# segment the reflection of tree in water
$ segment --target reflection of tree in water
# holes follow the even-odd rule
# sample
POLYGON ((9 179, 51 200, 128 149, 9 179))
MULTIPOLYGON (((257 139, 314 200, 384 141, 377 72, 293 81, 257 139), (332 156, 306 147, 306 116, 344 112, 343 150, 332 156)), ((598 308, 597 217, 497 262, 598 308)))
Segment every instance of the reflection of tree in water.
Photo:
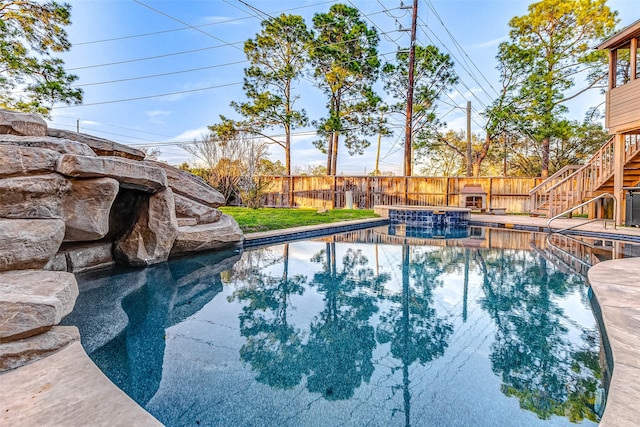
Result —
POLYGON ((259 264, 250 270, 252 274, 246 277, 247 285, 234 293, 232 298, 250 302, 244 307, 240 317, 240 332, 247 340, 240 350, 241 359, 250 363, 255 370, 259 372, 256 380, 276 388, 288 389, 298 384, 306 370, 302 357, 302 347, 301 332, 290 324, 287 317, 290 304, 290 295, 303 295, 306 277, 302 275, 289 276, 288 268, 289 246, 285 244, 282 258, 283 272, 281 277, 275 277, 263 272, 259 264))
POLYGON ((382 315, 376 333, 379 343, 391 342, 391 354, 402 363, 405 424, 410 426, 410 411, 409 368, 415 361, 424 364, 442 356, 447 346, 447 340, 453 330, 452 325, 443 317, 439 317, 433 307, 433 290, 443 284, 441 277, 448 265, 442 262, 441 251, 414 252, 410 261, 410 247, 403 244, 402 283, 402 292, 387 298, 393 305, 382 315))
POLYGON ((377 330, 378 340, 382 343, 391 342, 391 351, 394 356, 410 365, 417 360, 423 364, 443 355, 447 344, 446 340, 453 330, 452 325, 446 322, 445 317, 438 317, 436 311, 432 306, 433 302, 433 290, 443 285, 443 281, 439 278, 443 273, 445 267, 442 262, 437 251, 418 253, 413 252, 413 260, 409 260, 409 246, 403 245, 403 286, 402 293, 387 297, 388 301, 394 303, 389 310, 380 316, 381 320, 377 330))
POLYGON ((381 293, 385 282, 389 280, 389 276, 385 274, 376 275, 368 265, 368 259, 358 250, 348 249, 342 260, 341 269, 337 267, 335 243, 327 243, 326 249, 315 255, 311 260, 323 263, 323 271, 315 274, 312 285, 316 286, 318 291, 324 295, 325 308, 310 326, 310 336, 305 351, 311 375, 307 378, 307 386, 310 391, 321 393, 327 399, 334 400, 350 398, 362 381, 368 382, 374 370, 372 362, 372 352, 376 345, 373 328, 369 323, 369 319, 377 310, 375 303, 376 293, 381 293))
POLYGON ((375 347, 374 330, 369 324, 370 317, 377 310, 374 293, 381 292, 383 283, 389 279, 387 274, 375 275, 361 252, 349 249, 343 258, 341 268, 337 267, 335 243, 328 243, 327 248, 314 256, 312 261, 323 263, 323 270, 315 275, 312 283, 324 296, 325 308, 310 326, 308 343, 303 344, 303 333, 288 322, 287 315, 290 305, 289 296, 303 294, 306 276, 288 277, 288 244, 283 255, 283 276, 277 278, 264 273, 262 268, 253 268, 251 274, 245 278, 247 285, 235 292, 232 298, 248 302, 240 316, 240 329, 247 342, 240 350, 241 358, 249 363, 258 373, 257 380, 276 388, 290 388, 300 383, 304 375, 308 375, 307 384, 309 391, 320 393, 329 400, 350 398, 363 380, 368 381, 374 369, 371 360, 372 352, 375 347))
POLYGON ((596 348, 595 330, 583 329, 581 349, 569 339, 567 324, 571 322, 554 300, 584 286, 583 279, 576 275, 566 275, 548 265, 544 258, 536 257, 525 251, 490 251, 483 253, 477 252, 477 259, 484 275, 483 287, 485 295, 482 305, 496 323, 497 331, 492 348, 491 362, 494 372, 502 378, 502 390, 505 395, 518 397, 521 407, 534 412, 543 420, 553 415, 567 416, 570 420, 576 422, 585 418, 595 420, 593 409, 597 381, 592 378, 601 376, 596 348))

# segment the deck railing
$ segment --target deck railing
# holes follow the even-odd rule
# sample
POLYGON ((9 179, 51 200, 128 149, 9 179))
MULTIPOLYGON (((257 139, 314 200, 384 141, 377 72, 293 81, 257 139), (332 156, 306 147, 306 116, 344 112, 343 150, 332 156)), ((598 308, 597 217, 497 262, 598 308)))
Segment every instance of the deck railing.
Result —
MULTIPOLYGON (((538 186, 531 191, 532 204, 535 208, 531 213, 539 213, 544 210, 548 217, 552 217, 571 208, 580 204, 595 192, 614 174, 614 140, 612 136, 591 158, 584 166, 567 166, 538 186)), ((636 139, 635 144, 628 144, 630 148, 624 158, 637 154, 640 145, 636 139)))

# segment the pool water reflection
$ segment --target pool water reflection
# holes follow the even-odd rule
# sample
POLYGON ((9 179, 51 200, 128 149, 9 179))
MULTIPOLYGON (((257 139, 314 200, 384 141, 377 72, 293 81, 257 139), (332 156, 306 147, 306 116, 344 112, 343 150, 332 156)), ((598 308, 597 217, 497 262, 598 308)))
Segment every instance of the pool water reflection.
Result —
POLYGON ((431 239, 384 227, 280 245, 178 260, 142 270, 123 270, 80 276, 81 296, 66 323, 78 325, 87 353, 112 381, 166 425, 277 426, 327 425, 509 426, 590 424, 598 419, 593 409, 601 382, 599 334, 590 307, 584 276, 555 264, 531 247, 545 247, 545 235, 501 230, 476 230, 460 240, 431 239))

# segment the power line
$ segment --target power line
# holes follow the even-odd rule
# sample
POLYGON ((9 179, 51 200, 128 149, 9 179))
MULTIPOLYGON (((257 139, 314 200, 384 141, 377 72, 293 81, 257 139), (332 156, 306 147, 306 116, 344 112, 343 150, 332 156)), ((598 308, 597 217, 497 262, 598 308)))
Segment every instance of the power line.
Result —
POLYGON ((231 62, 227 63, 208 66, 176 71, 169 72, 151 75, 141 76, 107 81, 88 83, 73 85, 73 87, 82 87, 98 85, 124 82, 165 76, 179 74, 187 73, 191 72, 217 68, 240 64, 249 62, 246 59, 241 61, 231 62))
MULTIPOLYGON (((164 135, 138 129, 130 128, 112 124, 90 120, 79 119, 76 117, 68 116, 57 114, 56 117, 71 119, 75 121, 80 120, 80 122, 85 121, 96 123, 100 125, 106 126, 112 128, 120 129, 135 132, 167 138, 173 138, 172 136, 164 135)), ((102 132, 99 129, 98 131, 102 132)), ((76 127, 74 124, 74 128, 76 127)), ((125 135, 127 137, 129 136, 125 135)))
MULTIPOLYGON (((241 3, 252 10, 253 10, 259 14, 266 16, 269 19, 274 19, 272 15, 269 14, 264 12, 257 8, 242 0, 236 0, 241 3)), ((226 3, 232 5, 226 0, 224 0, 225 2, 226 3)))
POLYGON ((70 68, 66 69, 69 71, 73 71, 94 68, 123 64, 136 62, 156 59, 180 55, 187 54, 220 48, 225 47, 231 44, 236 44, 245 43, 241 40, 240 42, 226 43, 222 45, 218 45, 184 51, 176 52, 165 54, 148 57, 138 58, 127 60, 85 66, 70 68))
MULTIPOLYGON (((207 90, 220 87, 240 84, 241 82, 231 83, 222 85, 190 90, 154 95, 118 100, 107 101, 89 104, 85 104, 85 106, 131 101, 135 100, 152 98, 179 94, 207 90)), ((399 38, 394 41, 386 37, 386 35, 394 33, 399 33, 398 30, 385 32, 371 19, 371 16, 381 13, 385 13, 389 16, 388 9, 384 8, 383 12, 377 12, 373 14, 361 14, 372 22, 379 31, 379 36, 383 36, 388 41, 394 44, 399 48, 401 48, 397 41, 399 38)), ((120 81, 155 77, 156 76, 174 74, 183 72, 187 72, 190 70, 183 70, 181 71, 171 72, 150 76, 136 77, 129 79, 121 79, 120 81)), ((217 47, 231 46, 232 44, 218 38, 225 44, 219 46, 217 47)), ((379 55, 384 57, 395 52, 391 52, 389 53, 380 53, 379 55)), ((200 31, 203 33, 213 37, 210 33, 200 31)), ((189 26, 185 29, 193 28, 193 26, 189 26)), ((103 82, 91 83, 94 84, 100 84, 103 82)), ((142 2, 136 2, 145 6, 142 2)), ((161 12, 163 15, 168 16, 167 14, 161 12)), ((71 108, 69 107, 59 107, 62 108, 71 108)), ((345 43, 349 41, 345 41, 340 43, 345 43)), ((133 61, 124 61, 128 63, 133 61)), ((241 42, 237 42, 234 44, 238 44, 241 42)), ((203 50, 202 48, 197 50, 203 50)), ((151 8, 152 10, 156 9, 151 8)))
POLYGON ((428 7, 430 8, 440 23, 452 40, 454 44, 458 49, 461 54, 468 59, 471 64, 480 74, 484 80, 495 93, 497 95, 499 95, 498 91, 495 89, 491 83, 477 66, 471 59, 467 53, 457 40, 451 33, 447 25, 445 25, 442 19, 435 8, 430 0, 426 1, 428 7))
MULTIPOLYGON (((181 27, 177 28, 133 35, 116 37, 105 39, 82 42, 73 43, 73 46, 77 46, 95 44, 99 43, 117 41, 150 36, 169 33, 174 32, 184 31, 192 28, 190 27, 181 27)), ((248 19, 248 17, 242 17, 244 18, 239 18, 198 25, 197 28, 229 23, 238 21, 248 19)))
POLYGON ((76 105, 69 105, 65 106, 55 107, 55 109, 64 109, 81 107, 86 106, 91 106, 108 104, 141 100, 175 95, 190 93, 215 89, 237 85, 243 84, 243 82, 234 82, 218 85, 195 89, 179 91, 167 93, 152 95, 137 97, 122 99, 98 102, 76 105))
MULTIPOLYGON (((174 32, 184 31, 192 28, 187 26, 178 28, 157 31, 153 32, 130 35, 90 41, 71 43, 75 46, 87 45, 108 42, 124 40, 128 39, 145 37, 174 32)), ((252 16, 247 16, 247 17, 228 19, 210 23, 193 26, 198 28, 231 23, 252 18, 252 16)), ((317 3, 280 10, 272 13, 281 13, 308 8, 310 8, 325 4, 334 3, 334 1, 325 1, 317 3)))
POLYGON ((233 44, 229 43, 224 40, 205 31, 204 31, 197 27, 189 24, 177 18, 159 10, 152 7, 146 4, 139 0, 131 0, 134 2, 168 18, 180 23, 194 30, 217 40, 234 48, 242 50, 233 44))

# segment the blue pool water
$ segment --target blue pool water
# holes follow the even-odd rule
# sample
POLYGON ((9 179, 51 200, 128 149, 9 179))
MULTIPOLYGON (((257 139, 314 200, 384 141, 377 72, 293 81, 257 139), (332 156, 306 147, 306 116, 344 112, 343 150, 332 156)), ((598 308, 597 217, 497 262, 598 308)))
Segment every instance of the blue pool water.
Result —
MULTIPOLYGON (((74 310, 64 323, 78 325, 86 352, 115 384, 167 426, 528 426, 595 425, 601 397, 600 340, 583 275, 553 252, 544 234, 477 228, 450 240, 389 227, 379 228, 253 249, 201 255, 142 269, 117 269, 78 276, 81 293, 74 310)), ((606 256, 606 246, 586 248, 592 258, 606 256)))

